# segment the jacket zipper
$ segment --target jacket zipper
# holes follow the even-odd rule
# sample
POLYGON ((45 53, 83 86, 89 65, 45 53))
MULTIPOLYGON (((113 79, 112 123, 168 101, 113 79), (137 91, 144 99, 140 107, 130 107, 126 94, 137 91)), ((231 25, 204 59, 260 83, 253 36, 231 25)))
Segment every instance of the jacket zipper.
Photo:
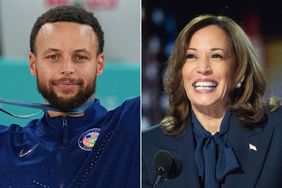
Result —
POLYGON ((59 178, 60 184, 59 188, 64 188, 64 167, 63 156, 63 152, 66 146, 67 146, 68 138, 68 125, 66 117, 62 117, 62 138, 57 157, 59 168, 59 178))

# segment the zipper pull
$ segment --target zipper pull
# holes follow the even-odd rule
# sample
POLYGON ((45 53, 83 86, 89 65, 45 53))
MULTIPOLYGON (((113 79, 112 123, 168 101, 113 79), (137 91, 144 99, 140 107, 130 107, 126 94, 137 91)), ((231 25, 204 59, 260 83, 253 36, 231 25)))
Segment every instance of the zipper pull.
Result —
POLYGON ((67 146, 68 140, 68 123, 66 117, 63 117, 62 128, 62 145, 63 147, 67 146))

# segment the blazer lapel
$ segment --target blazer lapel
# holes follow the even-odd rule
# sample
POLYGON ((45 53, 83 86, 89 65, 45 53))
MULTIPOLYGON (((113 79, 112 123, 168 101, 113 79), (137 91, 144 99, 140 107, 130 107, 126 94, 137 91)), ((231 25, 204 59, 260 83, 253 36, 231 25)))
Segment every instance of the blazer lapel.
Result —
POLYGON ((176 145, 178 145, 178 151, 182 153, 183 167, 183 178, 186 182, 185 187, 189 187, 198 188, 200 187, 198 171, 196 166, 195 159, 195 146, 193 134, 192 130, 191 121, 187 121, 189 122, 185 131, 184 134, 179 137, 177 141, 180 142, 176 145))
POLYGON ((235 113, 233 113, 231 121, 230 138, 230 144, 233 149, 240 165, 240 169, 228 175, 227 176, 225 181, 223 185, 223 188, 251 187, 255 187, 257 181, 264 164, 264 162, 271 140, 273 133, 274 128, 270 126, 262 126, 256 127, 252 129, 249 129, 243 126, 241 122, 237 119, 235 113))
POLYGON ((163 145, 162 148, 163 149, 167 150, 172 156, 181 160, 182 162, 182 170, 179 176, 175 178, 171 179, 168 179, 163 182, 159 184, 159 187, 168 188, 174 187, 181 188, 200 188, 199 178, 195 161, 194 148, 194 139, 192 131, 192 128, 190 123, 188 123, 188 125, 185 130, 181 134, 174 137, 171 137, 165 136, 165 139, 159 144, 163 145), (162 143, 166 143, 165 145, 162 143))

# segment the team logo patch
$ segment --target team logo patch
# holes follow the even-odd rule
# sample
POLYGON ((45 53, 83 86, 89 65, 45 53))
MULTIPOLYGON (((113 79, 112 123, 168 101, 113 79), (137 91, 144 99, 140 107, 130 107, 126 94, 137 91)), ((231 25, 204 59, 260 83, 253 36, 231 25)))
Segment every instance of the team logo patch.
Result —
POLYGON ((81 134, 80 138, 79 136, 78 144, 80 148, 86 151, 91 151, 94 146, 97 139, 99 135, 100 131, 100 129, 98 128, 92 128, 94 129, 90 129, 81 134))

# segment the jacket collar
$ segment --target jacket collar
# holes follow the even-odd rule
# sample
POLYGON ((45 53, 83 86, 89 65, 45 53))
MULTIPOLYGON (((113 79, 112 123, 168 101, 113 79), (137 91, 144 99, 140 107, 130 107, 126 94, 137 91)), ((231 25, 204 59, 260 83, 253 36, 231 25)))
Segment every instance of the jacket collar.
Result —
MULTIPOLYGON (((222 185, 222 188, 252 187, 255 187, 257 181, 261 172, 266 155, 271 141, 274 129, 273 127, 264 123, 258 126, 252 128, 248 128, 241 123, 237 118, 235 113, 232 113, 230 124, 230 137, 229 144, 233 149, 240 165, 240 169, 229 174, 222 185)), ((189 187, 200 188, 199 179, 196 166, 195 161, 194 155, 195 151, 194 139, 192 131, 191 121, 188 121, 187 127, 181 135, 177 136, 174 143, 168 143, 171 147, 173 146, 175 151, 175 145, 176 147, 176 153, 180 153, 181 157, 183 161, 183 168, 182 172, 186 179, 182 181, 189 187)), ((172 153, 174 151, 171 149, 172 153)))
POLYGON ((95 99, 92 105, 86 110, 84 115, 79 117, 60 116, 54 117, 49 117, 48 113, 46 111, 43 117, 36 123, 37 129, 36 133, 35 134, 40 138, 45 137, 43 138, 47 140, 50 142, 54 141, 56 143, 60 142, 62 139, 63 133, 66 129, 68 139, 71 139, 80 133, 88 128, 98 126, 100 121, 102 120, 107 112, 107 111, 100 103, 98 99, 95 99))
POLYGON ((195 160, 195 142, 192 129, 191 120, 190 120, 186 129, 185 130, 184 134, 186 134, 185 139, 187 140, 183 143, 187 143, 187 145, 185 144, 178 144, 180 148, 178 149, 183 151, 184 163, 187 162, 187 164, 183 164, 183 169, 186 168, 187 168, 186 173, 187 173, 187 177, 185 177, 183 177, 187 179, 187 187, 191 187, 198 188, 200 187, 198 172, 198 171, 195 160), (186 178, 189 177, 192 177, 190 178, 186 178), (189 146, 191 147, 186 147, 189 146))
MULTIPOLYGON (((165 140, 167 141, 166 145, 162 148, 167 150, 175 157, 179 159, 183 162, 182 166, 182 170, 179 176, 173 179, 167 181, 170 182, 171 180, 171 185, 167 187, 179 185, 177 182, 182 182, 179 184, 184 184, 185 181, 185 187, 189 187, 198 188, 200 187, 198 174, 195 159, 195 151, 194 144, 195 146, 192 128, 191 124, 191 120, 189 121, 188 122, 187 127, 184 129, 182 133, 174 137, 171 137, 165 136, 170 139, 165 140)), ((163 142, 159 144, 163 145, 163 142)), ((167 182, 162 182, 165 183, 167 182)))
POLYGON ((234 112, 231 118, 230 145, 234 150, 240 164, 241 169, 227 176, 225 181, 222 187, 234 188, 239 187, 255 187, 256 183, 258 179, 263 166, 264 161, 273 135, 274 128, 270 125, 266 126, 266 121, 258 126, 253 126, 252 128, 244 126, 238 119, 234 112))

